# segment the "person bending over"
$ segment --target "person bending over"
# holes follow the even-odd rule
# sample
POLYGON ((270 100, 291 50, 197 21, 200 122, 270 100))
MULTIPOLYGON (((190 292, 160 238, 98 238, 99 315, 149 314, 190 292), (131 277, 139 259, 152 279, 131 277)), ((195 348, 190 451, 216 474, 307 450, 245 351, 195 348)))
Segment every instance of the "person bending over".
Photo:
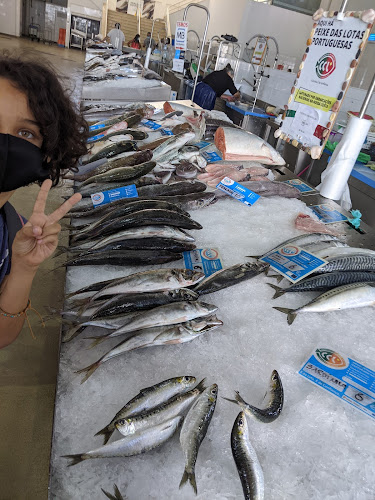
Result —
POLYGON ((212 110, 215 105, 215 101, 217 97, 221 97, 225 99, 234 101, 240 99, 240 93, 235 86, 233 81, 234 73, 232 67, 228 64, 224 69, 210 73, 197 85, 194 97, 194 102, 205 109, 212 110), (222 96, 228 89, 233 96, 222 96))

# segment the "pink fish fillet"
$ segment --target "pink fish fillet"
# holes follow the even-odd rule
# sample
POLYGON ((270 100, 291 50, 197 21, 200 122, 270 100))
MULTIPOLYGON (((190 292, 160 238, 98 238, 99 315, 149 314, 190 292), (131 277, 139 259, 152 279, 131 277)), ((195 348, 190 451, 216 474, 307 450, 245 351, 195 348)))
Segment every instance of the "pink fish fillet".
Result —
POLYGON ((225 127, 219 127, 215 133, 215 144, 223 156, 223 160, 246 161, 257 161, 264 164, 273 165, 284 165, 285 161, 277 151, 268 143, 256 135, 241 129, 225 127))
POLYGON ((314 219, 308 215, 300 213, 297 217, 295 221, 295 227, 300 230, 310 233, 321 233, 330 234, 335 236, 339 236, 343 233, 337 231, 328 225, 314 219))

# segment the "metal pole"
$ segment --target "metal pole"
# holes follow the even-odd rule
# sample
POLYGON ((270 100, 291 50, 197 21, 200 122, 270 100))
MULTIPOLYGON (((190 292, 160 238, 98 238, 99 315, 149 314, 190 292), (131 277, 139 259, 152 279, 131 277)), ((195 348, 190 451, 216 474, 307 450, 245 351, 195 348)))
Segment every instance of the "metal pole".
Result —
POLYGON ((343 0, 340 8, 339 13, 345 12, 343 11, 345 10, 348 0, 343 0))
POLYGON ((195 93, 199 72, 200 67, 204 48, 210 19, 210 14, 208 9, 204 6, 199 4, 194 3, 188 4, 184 11, 183 20, 184 21, 186 20, 188 9, 193 6, 200 8, 206 11, 207 17, 202 44, 199 57, 198 66, 198 70, 195 79, 192 96, 191 99, 193 101, 195 93))
POLYGON ((359 114, 358 118, 362 119, 366 111, 370 101, 375 89, 375 73, 365 98, 362 104, 359 114))

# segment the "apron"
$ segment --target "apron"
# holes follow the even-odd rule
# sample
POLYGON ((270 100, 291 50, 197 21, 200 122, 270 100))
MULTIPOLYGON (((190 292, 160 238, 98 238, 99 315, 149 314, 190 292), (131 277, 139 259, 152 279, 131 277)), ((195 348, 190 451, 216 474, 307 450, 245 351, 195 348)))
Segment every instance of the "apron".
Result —
POLYGON ((193 101, 201 107, 208 110, 212 110, 215 107, 216 93, 207 83, 201 82, 196 86, 196 88, 193 101))

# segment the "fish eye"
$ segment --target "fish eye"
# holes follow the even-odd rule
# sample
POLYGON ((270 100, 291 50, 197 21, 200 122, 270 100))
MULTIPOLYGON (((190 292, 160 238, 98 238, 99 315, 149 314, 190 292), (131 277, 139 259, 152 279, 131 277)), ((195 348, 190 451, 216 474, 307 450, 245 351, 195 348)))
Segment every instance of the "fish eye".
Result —
POLYGON ((244 423, 242 418, 240 418, 238 424, 240 425, 238 426, 243 426, 244 423))
POLYGON ((124 425, 125 424, 125 420, 123 419, 122 419, 118 421, 119 426, 120 425, 124 425))
POLYGON ((189 376, 185 376, 184 378, 183 376, 184 381, 189 381, 190 377, 189 376))
POLYGON ((217 389, 212 389, 211 393, 214 395, 217 394, 217 389))

